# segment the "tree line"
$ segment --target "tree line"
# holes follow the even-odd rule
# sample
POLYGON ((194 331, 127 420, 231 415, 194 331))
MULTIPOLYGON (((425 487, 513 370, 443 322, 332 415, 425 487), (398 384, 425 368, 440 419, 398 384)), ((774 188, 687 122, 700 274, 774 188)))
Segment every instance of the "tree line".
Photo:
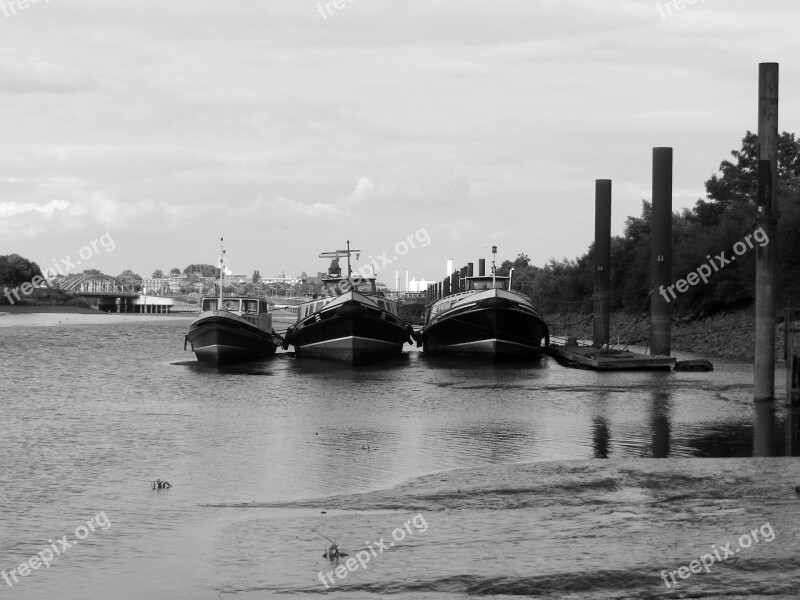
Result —
MULTIPOLYGON (((672 282, 682 278, 722 252, 729 258, 735 245, 756 229, 757 157, 757 135, 747 130, 740 149, 731 152, 733 159, 721 162, 719 174, 714 174, 705 182, 706 198, 698 199, 694 206, 672 214, 672 239, 673 251, 672 282)), ((595 250, 593 242, 583 255, 575 259, 551 260, 543 266, 533 266, 527 254, 520 254, 513 260, 504 260, 497 273, 506 275, 513 266, 513 287, 528 294, 537 308, 546 312, 591 312, 595 273, 595 250)), ((800 155, 800 143, 793 134, 785 132, 780 136, 778 151, 778 198, 779 210, 776 277, 777 294, 779 307, 796 300, 800 292, 800 155)), ((611 238, 611 309, 632 312, 647 311, 651 294, 660 292, 653 289, 650 271, 651 247, 651 203, 643 199, 639 217, 627 217, 622 235, 611 238)), ((756 249, 751 249, 711 274, 707 283, 691 286, 672 301, 674 312, 691 317, 747 307, 754 301, 755 263, 756 249)))

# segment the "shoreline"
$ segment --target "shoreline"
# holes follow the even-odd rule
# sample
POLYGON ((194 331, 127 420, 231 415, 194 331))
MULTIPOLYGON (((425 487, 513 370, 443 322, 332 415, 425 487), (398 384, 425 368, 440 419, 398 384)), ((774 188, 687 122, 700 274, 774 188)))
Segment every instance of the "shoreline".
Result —
MULTIPOLYGON (((706 356, 742 360, 753 360, 755 347, 755 316, 753 307, 696 319, 672 318, 671 329, 671 348, 673 352, 678 351, 690 352, 706 356)), ((612 312, 610 316, 610 346, 616 346, 619 337, 619 344, 649 346, 650 323, 649 314, 635 314, 612 312)), ((573 336, 579 339, 591 340, 593 335, 593 314, 567 313, 553 313, 544 316, 553 336, 573 336)), ((775 322, 776 364, 784 364, 784 323, 775 322)), ((794 353, 798 352, 800 336, 794 336, 794 353)))
POLYGON ((50 311, 44 312, 40 311, 10 312, 0 311, 0 328, 37 326, 74 325, 85 325, 118 324, 134 322, 148 322, 181 319, 188 321, 195 319, 197 315, 184 313, 170 314, 105 313, 94 310, 90 312, 80 308, 78 311, 50 311))
POLYGON ((84 314, 104 314, 97 310, 83 307, 64 305, 0 305, 0 316, 21 314, 42 313, 84 314))

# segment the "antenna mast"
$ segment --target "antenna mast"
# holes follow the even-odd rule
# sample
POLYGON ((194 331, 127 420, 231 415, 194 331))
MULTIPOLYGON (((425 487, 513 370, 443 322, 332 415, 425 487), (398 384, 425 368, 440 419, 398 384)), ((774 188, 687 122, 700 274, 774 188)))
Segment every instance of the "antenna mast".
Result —
POLYGON ((494 289, 496 286, 496 269, 495 260, 497 251, 497 247, 493 245, 492 248, 492 253, 493 257, 492 262, 492 279, 493 277, 492 283, 494 289))
POLYGON ((357 255, 362 251, 357 249, 351 249, 349 240, 347 240, 347 250, 337 250, 329 252, 324 252, 319 254, 319 258, 333 258, 338 259, 345 256, 347 257, 347 279, 349 279, 352 273, 350 255, 355 253, 357 255))
POLYGON ((221 310, 224 296, 223 290, 224 278, 224 260, 225 252, 223 243, 223 239, 221 236, 220 242, 221 253, 219 261, 220 265, 220 279, 219 283, 220 287, 220 298, 219 303, 218 310, 221 310))

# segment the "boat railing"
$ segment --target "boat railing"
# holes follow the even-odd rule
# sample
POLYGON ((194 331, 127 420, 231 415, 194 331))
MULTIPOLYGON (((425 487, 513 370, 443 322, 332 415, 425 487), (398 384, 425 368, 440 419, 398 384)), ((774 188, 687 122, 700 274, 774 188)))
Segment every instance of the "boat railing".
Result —
POLYGON ((529 302, 531 302, 531 297, 524 293, 520 291, 514 290, 506 290, 511 293, 521 297, 522 298, 529 302))

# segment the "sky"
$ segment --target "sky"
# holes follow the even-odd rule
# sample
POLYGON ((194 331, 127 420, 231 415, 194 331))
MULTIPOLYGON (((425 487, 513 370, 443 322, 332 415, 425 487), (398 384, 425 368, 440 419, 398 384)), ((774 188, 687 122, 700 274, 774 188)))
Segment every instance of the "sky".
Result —
POLYGON ((18 253, 46 268, 97 269, 114 276, 129 268, 144 276, 193 263, 217 263, 221 236, 232 272, 263 275, 315 273, 330 264, 318 254, 350 246, 361 251, 356 267, 378 266, 378 278, 393 287, 396 271, 417 279, 442 280, 449 257, 459 266, 491 256, 490 246, 498 246, 498 262, 526 253, 534 264, 582 255, 592 242, 595 179, 612 179, 612 234, 622 234, 626 217, 640 215, 642 199, 651 199, 652 147, 674 148, 674 211, 692 206, 704 193, 704 184, 748 132, 757 130, 758 63, 780 63, 779 130, 800 133, 799 3, 792 0, 599 1, 579 0, 335 0, 255 0, 203 1, 0 0, 0 254, 18 253))

